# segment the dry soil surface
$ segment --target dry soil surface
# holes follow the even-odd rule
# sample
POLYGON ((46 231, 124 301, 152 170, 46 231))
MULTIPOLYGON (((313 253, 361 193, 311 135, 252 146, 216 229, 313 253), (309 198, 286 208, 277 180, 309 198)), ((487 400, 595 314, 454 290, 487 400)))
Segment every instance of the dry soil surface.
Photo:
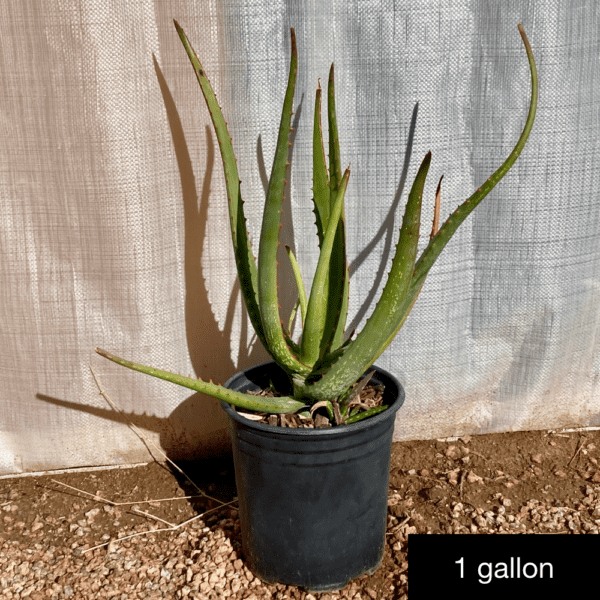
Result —
POLYGON ((258 600, 264 598, 309 600, 407 598, 407 540, 410 533, 598 533, 600 522, 600 431, 562 432, 535 431, 464 437, 453 441, 418 441, 394 443, 390 477, 387 543, 383 563, 374 574, 357 579, 337 593, 311 594, 290 586, 264 584, 250 573, 243 562, 232 465, 227 461, 218 464, 182 465, 185 472, 210 496, 228 504, 224 506, 206 497, 182 498, 196 492, 184 478, 158 462, 136 467, 0 479, 0 594, 2 598, 61 599, 113 598, 119 600, 167 598, 258 600), (169 527, 191 520, 171 531, 169 527))

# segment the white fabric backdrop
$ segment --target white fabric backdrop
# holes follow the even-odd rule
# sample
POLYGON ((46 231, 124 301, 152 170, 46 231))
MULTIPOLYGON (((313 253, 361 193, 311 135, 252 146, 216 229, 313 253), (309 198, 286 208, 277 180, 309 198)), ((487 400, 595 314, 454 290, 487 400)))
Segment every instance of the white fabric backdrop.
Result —
MULTIPOLYGON (((538 117, 529 141, 517 165, 463 225, 438 259, 403 330, 377 363, 395 374, 406 388, 406 404, 398 414, 395 439, 421 439, 486 432, 600 425, 600 98, 600 26, 597 0, 558 2, 554 0, 292 1, 120 0, 9 1, 0 4, 0 255, 0 473, 148 461, 148 451, 101 397, 89 369, 90 362, 108 396, 174 458, 211 456, 227 451, 226 421, 215 401, 109 363, 92 352, 95 345, 136 361, 223 382, 236 370, 267 359, 243 316, 231 248, 221 163, 206 107, 171 19, 176 18, 187 33, 207 70, 229 123, 237 155, 250 230, 257 249, 266 178, 271 165, 288 69, 290 25, 297 31, 299 58, 292 176, 281 239, 293 246, 308 284, 318 258, 310 189, 312 112, 318 77, 326 81, 330 62, 335 60, 337 103, 343 163, 353 166, 346 208, 351 280, 350 327, 364 323, 385 283, 410 183, 429 148, 434 157, 425 193, 421 242, 428 239, 435 187, 443 172, 442 219, 467 197, 506 157, 522 129, 530 95, 528 66, 516 24, 522 21, 533 46, 541 79, 538 117)), ((281 298, 286 316, 293 298, 281 298)))

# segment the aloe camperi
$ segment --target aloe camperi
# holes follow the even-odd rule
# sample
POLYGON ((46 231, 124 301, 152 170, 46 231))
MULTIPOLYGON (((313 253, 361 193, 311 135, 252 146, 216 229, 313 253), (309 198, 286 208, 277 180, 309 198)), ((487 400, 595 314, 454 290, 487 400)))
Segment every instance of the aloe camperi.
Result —
POLYGON ((307 298, 295 257, 287 246, 298 290, 298 300, 286 331, 279 315, 277 280, 277 255, 281 208, 286 181, 289 138, 298 59, 294 29, 291 29, 291 61, 276 150, 267 192, 261 232, 257 265, 252 253, 243 210, 237 166, 227 125, 205 72, 185 33, 175 20, 175 26, 194 69, 212 119, 222 157, 229 206, 231 233, 240 284, 250 319, 258 337, 275 362, 289 374, 293 395, 268 398, 230 390, 215 384, 130 362, 97 348, 99 354, 121 365, 212 396, 246 410, 269 413, 300 412, 317 405, 325 407, 332 421, 350 423, 384 410, 385 406, 353 414, 348 410, 352 387, 390 344, 404 323, 421 290, 429 270, 458 227, 509 170, 520 154, 532 129, 537 105, 538 88, 537 73, 532 51, 522 25, 518 25, 528 58, 531 77, 531 99, 525 126, 517 143, 505 162, 462 204, 448 218, 438 231, 441 178, 436 193, 433 225, 429 243, 417 260, 422 195, 431 159, 430 151, 421 164, 409 194, 398 242, 387 282, 372 314, 356 338, 344 340, 348 303, 349 277, 345 243, 344 198, 350 174, 349 168, 342 174, 334 95, 334 68, 332 63, 328 86, 329 170, 326 163, 321 124, 321 86, 316 91, 313 143, 313 198, 320 254, 310 294, 307 298), (300 343, 296 344, 290 336, 293 319, 299 305, 303 327, 300 343))

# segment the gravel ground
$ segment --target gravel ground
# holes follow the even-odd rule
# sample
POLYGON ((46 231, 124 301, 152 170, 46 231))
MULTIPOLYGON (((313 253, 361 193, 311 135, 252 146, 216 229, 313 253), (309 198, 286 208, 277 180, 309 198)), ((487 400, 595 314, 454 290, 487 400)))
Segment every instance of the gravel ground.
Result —
POLYGON ((386 551, 382 565, 375 574, 358 578, 341 591, 314 595, 289 586, 264 584, 244 566, 231 466, 220 473, 206 471, 198 486, 221 501, 234 503, 214 509, 220 504, 205 497, 188 498, 189 490, 170 470, 154 462, 137 468, 0 479, 0 594, 2 598, 61 599, 113 598, 118 600, 167 598, 259 600, 264 598, 310 600, 407 598, 407 540, 410 533, 533 533, 598 534, 600 523, 599 431, 580 433, 528 432, 468 437, 453 441, 402 442, 393 444, 386 551), (166 523, 187 523, 168 532, 166 523), (83 494, 61 484, 89 493, 83 494), (158 502, 162 498, 177 498, 158 502))

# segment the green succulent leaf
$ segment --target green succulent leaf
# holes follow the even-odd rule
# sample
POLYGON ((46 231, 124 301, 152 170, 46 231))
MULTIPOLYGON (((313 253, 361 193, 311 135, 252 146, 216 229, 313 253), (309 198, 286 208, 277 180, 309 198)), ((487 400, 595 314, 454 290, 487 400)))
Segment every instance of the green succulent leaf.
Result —
POLYGON ((320 254, 309 298, 301 344, 301 359, 303 363, 312 367, 324 353, 324 334, 328 311, 332 310, 331 303, 322 301, 327 295, 327 288, 331 275, 329 271, 332 251, 338 230, 338 224, 343 208, 344 197, 351 169, 347 169, 337 192, 335 203, 328 224, 320 254))
MULTIPOLYGON (((332 192, 336 192, 341 183, 342 177, 341 157, 340 150, 335 103, 334 70, 334 63, 331 64, 328 82, 328 106, 329 146, 329 172, 330 184, 332 192)), ((333 202, 334 195, 332 193, 332 198, 331 202, 333 202)))
MULTIPOLYGON (((316 330, 311 330, 307 337, 311 338, 313 351, 310 355, 309 363, 340 347, 342 343, 347 315, 349 286, 349 275, 346 256, 345 240, 344 205, 337 227, 327 267, 321 274, 324 278, 320 283, 320 310, 318 330, 319 340, 314 337, 316 330), (318 348, 318 358, 315 357, 318 348)), ((330 139, 330 165, 335 177, 331 185, 326 163, 321 122, 321 97, 322 93, 320 82, 316 92, 314 118, 313 141, 313 196, 319 245, 322 251, 325 236, 341 180, 340 155, 335 106, 334 81, 334 68, 332 64, 330 72, 328 88, 328 119, 330 139)))
POLYGON ((268 398, 235 391, 212 383, 189 377, 182 376, 171 372, 146 366, 123 359, 99 348, 95 348, 96 353, 124 367, 165 380, 198 392, 204 393, 238 407, 253 411, 277 414, 295 412, 306 407, 306 404, 288 396, 268 398))
POLYGON ((259 304, 265 338, 268 350, 278 363, 289 372, 307 373, 311 370, 299 361, 292 353, 285 337, 279 311, 277 277, 277 253, 279 244, 280 216, 286 180, 288 154, 293 100, 297 71, 297 54, 295 33, 292 27, 291 32, 291 54, 288 84, 284 101, 278 138, 271 175, 267 192, 260 239, 258 265, 258 288, 259 304))
POLYGON ((315 212, 317 231, 319 242, 319 248, 322 248, 325 229, 329 220, 330 208, 330 188, 324 149, 321 122, 321 98, 322 92, 319 80, 319 84, 316 92, 313 137, 313 200, 315 207, 315 212))
POLYGON ((429 270, 455 232, 461 224, 490 192, 511 168, 521 153, 531 132, 535 120, 538 98, 538 79, 536 66, 529 41, 521 24, 517 25, 526 50, 530 69, 531 81, 531 94, 528 115, 522 132, 514 148, 502 165, 461 205, 451 214, 436 234, 432 238, 415 265, 415 270, 409 296, 417 294, 421 287, 429 270))
MULTIPOLYGON (((307 298, 299 266, 293 253, 288 245, 285 246, 291 264, 299 296, 298 300, 301 310, 302 322, 304 322, 306 318, 307 306, 307 298)), ((292 319, 290 321, 289 328, 291 331, 292 319)), ((296 306, 293 312, 295 312, 297 305, 296 306)))
POLYGON ((263 330, 258 297, 258 278, 256 262, 252 252, 243 209, 243 201, 241 197, 240 182, 231 138, 222 112, 209 80, 195 52, 182 28, 174 21, 175 26, 196 75, 212 121, 217 138, 222 159, 228 200, 232 240, 240 285, 244 299, 252 325, 263 345, 267 348, 267 343, 263 330))
MULTIPOLYGON (((347 316, 349 297, 349 273, 346 250, 345 217, 345 208, 342 207, 332 254, 329 281, 328 301, 331 306, 326 323, 325 334, 327 342, 323 346, 323 351, 335 350, 342 345, 347 316)), ((330 185, 332 192, 329 200, 332 204, 342 179, 341 159, 335 100, 334 66, 332 62, 328 83, 328 117, 329 139, 330 169, 330 185)))
POLYGON ((357 422, 380 413, 387 409, 389 407, 386 405, 382 405, 362 411, 348 417, 346 421, 349 424, 357 422))

